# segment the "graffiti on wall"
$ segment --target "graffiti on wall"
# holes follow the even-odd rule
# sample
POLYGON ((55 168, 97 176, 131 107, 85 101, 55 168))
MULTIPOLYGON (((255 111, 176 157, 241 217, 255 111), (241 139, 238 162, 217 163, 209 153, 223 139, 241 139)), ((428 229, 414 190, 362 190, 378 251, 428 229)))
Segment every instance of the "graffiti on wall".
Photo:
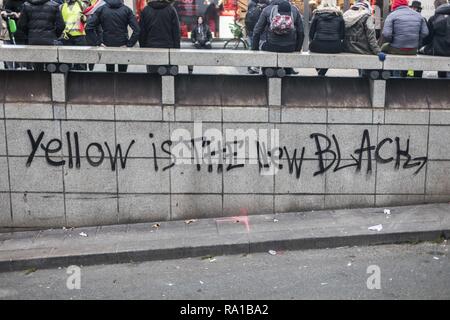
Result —
POLYGON ((45 160, 50 166, 65 166, 70 169, 80 169, 82 165, 81 159, 85 158, 88 166, 97 167, 106 163, 112 171, 126 169, 128 160, 139 147, 137 142, 151 144, 151 153, 147 156, 152 163, 155 171, 166 171, 179 164, 194 164, 198 171, 216 172, 220 173, 244 168, 247 164, 257 164, 261 175, 274 175, 280 170, 286 170, 297 179, 301 177, 304 160, 314 160, 317 164, 316 169, 312 172, 313 176, 321 175, 327 172, 336 172, 342 170, 352 170, 371 175, 375 163, 383 165, 391 165, 397 170, 411 170, 411 174, 415 175, 423 169, 428 160, 426 156, 411 154, 411 138, 387 137, 375 142, 366 128, 359 137, 355 137, 358 146, 349 154, 342 154, 343 147, 349 142, 339 140, 335 134, 327 135, 313 131, 308 137, 310 150, 305 146, 279 145, 279 131, 262 129, 232 130, 223 135, 220 130, 210 129, 193 136, 185 129, 173 130, 169 139, 157 143, 153 132, 149 132, 144 139, 137 137, 126 143, 113 145, 105 141, 95 141, 80 146, 80 132, 65 132, 62 139, 55 137, 48 137, 44 131, 27 130, 30 152, 26 161, 26 167, 32 166, 38 152, 43 152, 45 160), (162 165, 162 158, 171 159, 170 163, 162 165), (63 150, 65 157, 60 156, 63 150))

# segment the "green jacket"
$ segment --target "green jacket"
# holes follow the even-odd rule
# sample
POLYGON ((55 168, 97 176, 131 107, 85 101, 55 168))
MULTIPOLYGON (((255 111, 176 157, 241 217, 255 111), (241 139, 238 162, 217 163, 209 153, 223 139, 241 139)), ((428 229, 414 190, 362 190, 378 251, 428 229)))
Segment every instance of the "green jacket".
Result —
POLYGON ((359 54, 378 54, 380 50, 376 37, 374 21, 370 14, 361 10, 355 10, 351 9, 344 13, 345 28, 344 51, 347 52, 359 54))

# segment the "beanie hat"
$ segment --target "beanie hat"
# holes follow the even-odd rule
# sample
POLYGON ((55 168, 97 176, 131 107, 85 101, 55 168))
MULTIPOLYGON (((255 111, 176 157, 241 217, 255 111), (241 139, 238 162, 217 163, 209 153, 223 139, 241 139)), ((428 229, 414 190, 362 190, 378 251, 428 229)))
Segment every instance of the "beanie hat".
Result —
POLYGON ((291 12, 291 6, 289 2, 287 1, 282 1, 282 2, 278 4, 278 12, 289 13, 291 12))
POLYGON ((392 11, 394 11, 396 9, 400 6, 408 6, 408 0, 394 0, 392 4, 392 11))

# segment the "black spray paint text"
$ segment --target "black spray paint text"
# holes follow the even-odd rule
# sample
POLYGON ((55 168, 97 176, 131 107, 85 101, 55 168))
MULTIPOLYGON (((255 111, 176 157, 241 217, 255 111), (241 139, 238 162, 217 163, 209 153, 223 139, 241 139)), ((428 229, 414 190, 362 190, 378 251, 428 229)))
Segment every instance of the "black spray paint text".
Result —
MULTIPOLYGON (((317 161, 317 170, 313 171, 314 176, 322 174, 328 171, 336 172, 343 169, 352 168, 357 172, 362 170, 365 163, 366 173, 370 174, 373 169, 373 160, 382 165, 392 163, 395 169, 414 169, 413 174, 420 172, 427 162, 427 156, 414 157, 410 152, 410 139, 392 138, 387 137, 374 144, 371 140, 369 130, 364 130, 358 147, 350 156, 352 160, 348 163, 343 164, 342 146, 345 142, 340 142, 334 134, 330 137, 320 133, 312 133, 309 137, 314 143, 314 159, 307 159, 317 161), (395 152, 388 157, 382 155, 382 149, 393 144, 395 152)), ((43 150, 47 164, 54 166, 62 166, 66 165, 70 168, 81 168, 81 158, 85 157, 89 165, 96 167, 108 161, 113 172, 118 168, 126 169, 126 165, 137 140, 133 139, 129 143, 112 145, 107 142, 92 142, 85 146, 80 146, 79 132, 66 132, 64 141, 57 138, 46 139, 44 130, 35 135, 29 129, 27 132, 31 148, 26 164, 27 167, 31 166, 39 149, 43 150), (64 159, 58 154, 62 151, 64 146, 67 152, 64 159)), ((269 149, 265 143, 256 140, 257 162, 260 172, 273 166, 281 170, 286 169, 281 160, 287 163, 287 170, 298 179, 301 175, 303 163, 305 159, 306 147, 290 148, 286 146, 279 146, 269 149)), ((220 161, 216 163, 205 161, 208 172, 213 172, 215 165, 218 173, 244 167, 246 163, 241 163, 237 157, 236 147, 242 146, 244 141, 236 140, 226 143, 224 148, 217 150, 211 150, 211 142, 204 137, 183 142, 188 146, 198 155, 204 155, 206 150, 208 155, 217 159, 232 159, 224 164, 220 161), (223 157, 216 157, 220 151, 223 157)), ((153 141, 154 135, 149 133, 149 141, 153 150, 148 159, 153 162, 155 171, 162 170, 168 170, 177 164, 177 157, 172 151, 175 142, 167 139, 158 145, 153 141), (161 156, 173 159, 170 164, 162 167, 159 164, 158 160, 161 156)), ((198 171, 202 169, 202 163, 195 163, 198 171)))

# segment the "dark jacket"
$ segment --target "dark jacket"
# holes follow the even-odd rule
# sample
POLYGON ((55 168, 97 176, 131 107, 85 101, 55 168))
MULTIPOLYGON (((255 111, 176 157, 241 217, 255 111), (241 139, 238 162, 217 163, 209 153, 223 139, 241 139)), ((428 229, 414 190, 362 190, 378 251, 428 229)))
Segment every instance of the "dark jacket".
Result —
POLYGON ((382 32, 384 40, 389 43, 391 47, 399 49, 417 49, 420 45, 421 41, 428 35, 428 29, 426 23, 420 13, 417 12, 406 6, 400 6, 387 16, 382 32))
POLYGON ((377 42, 375 31, 375 24, 373 19, 369 12, 365 10, 353 7, 346 11, 343 16, 345 23, 345 30, 344 51, 347 52, 359 54, 377 54, 380 52, 380 48, 377 42))
POLYGON ((261 14, 264 9, 268 5, 268 1, 266 0, 250 0, 248 5, 247 12, 245 18, 245 26, 248 33, 251 37, 253 35, 253 31, 258 21, 261 14))
POLYGON ((153 1, 148 3, 148 4, 141 13, 140 20, 141 33, 140 38, 140 47, 157 48, 180 48, 180 26, 178 16, 175 8, 170 3, 163 1, 153 1))
POLYGON ((63 20, 57 3, 47 0, 29 0, 24 5, 18 23, 18 27, 27 37, 29 45, 53 45, 54 43, 60 36, 65 27, 64 21, 63 20))
POLYGON ((426 45, 424 49, 424 54, 430 55, 445 56, 450 56, 450 4, 440 5, 436 10, 435 13, 428 21, 429 36, 425 40, 426 45))
POLYGON ((106 4, 97 9, 97 10, 88 20, 86 26, 86 33, 89 43, 99 43, 99 35, 97 34, 98 26, 100 25, 102 29, 103 44, 112 47, 119 47, 123 46, 132 47, 136 44, 139 38, 140 29, 135 16, 130 8, 123 4, 122 0, 104 0, 106 4), (133 32, 130 38, 128 36, 128 26, 130 26, 133 32))
POLYGON ((310 51, 322 53, 338 53, 343 51, 343 47, 342 43, 345 37, 345 25, 342 13, 339 9, 327 7, 325 8, 315 10, 311 23, 310 31, 309 35, 310 39, 310 51))
POLYGON ((294 22, 295 31, 293 29, 290 33, 283 35, 279 35, 269 31, 269 27, 271 23, 271 18, 272 8, 287 0, 273 0, 262 12, 256 25, 253 32, 252 50, 258 50, 261 37, 265 34, 267 43, 271 46, 280 48, 287 47, 285 48, 292 47, 296 51, 300 51, 302 47, 304 38, 304 31, 302 17, 296 6, 291 5, 291 11, 294 22))
POLYGON ((201 42, 204 41, 204 42, 209 41, 209 43, 212 39, 212 35, 209 26, 205 23, 200 24, 202 25, 195 25, 191 33, 191 39, 194 43, 197 41, 201 42))

